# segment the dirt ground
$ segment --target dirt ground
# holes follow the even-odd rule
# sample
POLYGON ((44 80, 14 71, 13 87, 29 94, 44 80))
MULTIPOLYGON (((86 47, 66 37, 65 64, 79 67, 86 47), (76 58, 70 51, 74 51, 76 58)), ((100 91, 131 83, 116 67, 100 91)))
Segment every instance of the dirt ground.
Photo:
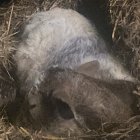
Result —
MULTIPOLYGON (((0 1, 0 96, 4 99, 4 103, 11 101, 16 95, 17 90, 18 86, 17 80, 15 73, 16 66, 13 60, 13 56, 16 49, 16 45, 17 41, 16 38, 20 30, 19 30, 26 20, 28 20, 32 14, 38 11, 45 11, 57 6, 65 8, 71 8, 76 10, 83 14, 87 17, 92 21, 96 18, 98 22, 95 24, 100 33, 102 34, 104 39, 112 46, 111 49, 115 56, 122 60, 121 61, 129 70, 136 78, 140 79, 140 7, 140 0, 76 0, 15 0, 12 1, 8 0, 4 1, 0 1), (97 26, 104 23, 105 25, 97 26), (103 26, 105 28, 99 28, 103 26), (108 37, 106 34, 107 31, 108 37), (97 17, 100 16, 101 18, 97 17)), ((34 132, 23 127, 19 127, 15 126, 9 122, 8 118, 1 113, 0 126, 0 140, 18 140, 22 139, 26 140, 31 139, 35 140, 40 139, 44 140, 65 139, 96 139, 103 139, 130 140, 134 139, 136 140, 140 139, 140 116, 134 117, 122 124, 105 124, 98 133, 92 132, 87 132, 85 135, 77 137, 66 137, 60 138, 44 134, 43 131, 34 132)), ((1 112, 3 112, 5 108, 1 108, 1 112)), ((0 100, 0 106, 2 106, 1 102, 0 100)))

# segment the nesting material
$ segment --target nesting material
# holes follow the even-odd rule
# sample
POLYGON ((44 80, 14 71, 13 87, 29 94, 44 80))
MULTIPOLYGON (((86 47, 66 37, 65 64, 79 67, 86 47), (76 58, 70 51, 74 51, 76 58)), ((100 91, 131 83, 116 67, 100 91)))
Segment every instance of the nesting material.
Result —
MULTIPOLYGON (((119 45, 120 45, 119 42, 123 41, 122 50, 125 47, 131 50, 128 52, 129 54, 130 60, 129 67, 131 71, 132 69, 133 74, 138 78, 140 78, 140 7, 140 1, 138 0, 109 0, 109 4, 111 19, 112 25, 113 23, 113 28, 112 39, 119 45)), ((124 53, 126 52, 126 54, 127 49, 124 53)))
POLYGON ((123 39, 126 45, 130 47, 139 47, 140 43, 140 11, 139 6, 140 8, 140 2, 137 0, 123 0, 125 1, 119 0, 110 0, 110 11, 112 23, 114 24, 114 27, 112 35, 113 40, 123 39))

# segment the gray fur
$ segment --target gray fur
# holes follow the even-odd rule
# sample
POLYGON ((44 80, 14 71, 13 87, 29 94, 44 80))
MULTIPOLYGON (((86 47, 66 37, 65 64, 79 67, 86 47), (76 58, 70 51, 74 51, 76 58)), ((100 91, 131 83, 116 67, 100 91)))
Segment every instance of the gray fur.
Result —
MULTIPOLYGON (((136 97, 132 93, 133 88, 134 90, 135 84, 132 82, 121 80, 113 80, 109 82, 104 81, 86 76, 87 75, 77 73, 69 69, 65 69, 53 68, 48 71, 46 75, 44 80, 41 83, 36 90, 38 95, 43 99, 44 99, 50 96, 53 102, 54 106, 58 107, 60 103, 57 103, 55 99, 57 99, 65 103, 70 107, 66 109, 65 110, 62 106, 60 109, 66 112, 68 112, 68 110, 71 110, 77 123, 79 123, 82 127, 87 128, 94 129, 98 128, 101 124, 103 122, 123 122, 128 119, 135 114, 137 101, 136 97)), ((42 108, 39 109, 39 104, 35 102, 34 106, 35 105, 34 109, 31 113, 32 117, 36 120, 38 120, 39 119, 35 116, 41 116, 39 117, 42 121, 43 119, 43 111, 41 111, 42 108), (33 112, 37 115, 32 115, 33 112)), ((29 96, 27 97, 31 99, 31 100, 35 100, 29 96)))
MULTIPOLYGON (((127 72, 117 60, 108 53, 107 48, 104 42, 97 32, 95 28, 86 18, 75 11, 68 9, 69 10, 64 9, 56 8, 46 12, 41 12, 33 15, 25 27, 21 36, 15 57, 18 69, 18 75, 20 79, 22 88, 29 88, 29 89, 33 86, 38 86, 44 78, 44 73, 51 67, 55 67, 57 66, 63 68, 70 68, 75 70, 81 65, 88 62, 96 60, 99 62, 101 70, 106 71, 105 76, 109 79, 120 79, 124 80, 133 81, 133 77, 127 72)), ((98 78, 102 78, 99 75, 98 78)))

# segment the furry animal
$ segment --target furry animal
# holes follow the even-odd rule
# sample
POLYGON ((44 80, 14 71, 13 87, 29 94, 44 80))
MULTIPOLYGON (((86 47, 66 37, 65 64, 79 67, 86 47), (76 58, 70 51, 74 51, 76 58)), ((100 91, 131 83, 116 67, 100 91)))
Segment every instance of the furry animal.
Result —
POLYGON ((27 102, 28 100, 29 111, 33 119, 38 123, 47 124, 57 118, 59 121, 59 118, 64 119, 64 124, 68 125, 66 120, 72 120, 73 127, 75 127, 75 120, 83 127, 87 127, 91 129, 99 127, 101 120, 111 122, 115 121, 120 122, 127 119, 133 115, 135 111, 133 110, 132 106, 135 101, 134 96, 130 93, 135 84, 135 80, 123 67, 120 62, 113 57, 109 52, 105 43, 96 30, 95 26, 91 24, 89 20, 75 11, 68 9, 55 8, 49 11, 37 13, 32 16, 25 26, 21 35, 15 56, 15 60, 17 65, 17 73, 20 83, 20 93, 26 96, 27 102), (55 69, 55 67, 59 67, 60 69, 55 69), (51 115, 52 119, 48 119, 51 115))
POLYGON ((99 64, 99 69, 106 72, 101 74, 104 76, 100 76, 100 74, 94 74, 93 78, 94 77, 100 79, 116 79, 120 80, 133 81, 134 79, 123 67, 114 57, 109 54, 106 44, 97 32, 95 26, 90 23, 86 18, 75 11, 68 9, 55 8, 49 11, 37 13, 32 16, 25 26, 21 35, 15 56, 15 60, 17 65, 18 76, 21 84, 21 89, 28 91, 33 86, 38 86, 43 79, 44 79, 44 75, 49 68, 52 67, 68 68, 76 70, 82 65, 89 62, 93 61, 97 61, 99 64))
POLYGON ((135 84, 133 82, 121 80, 103 81, 99 79, 92 78, 83 74, 81 74, 69 69, 52 68, 46 72, 45 79, 39 84, 38 88, 34 88, 34 92, 28 94, 28 97, 30 106, 34 106, 34 108, 31 108, 30 112, 35 121, 43 120, 45 115, 44 113, 49 105, 49 103, 46 107, 45 102, 47 103, 48 98, 51 103, 50 106, 56 107, 52 111, 56 113, 56 118, 62 118, 66 120, 69 120, 73 118, 84 128, 85 127, 91 129, 96 129, 100 127, 102 122, 122 122, 128 119, 132 116, 138 114, 137 105, 137 100, 136 96, 131 92, 135 88, 135 84), (35 102, 35 100, 40 100, 40 102, 35 102))

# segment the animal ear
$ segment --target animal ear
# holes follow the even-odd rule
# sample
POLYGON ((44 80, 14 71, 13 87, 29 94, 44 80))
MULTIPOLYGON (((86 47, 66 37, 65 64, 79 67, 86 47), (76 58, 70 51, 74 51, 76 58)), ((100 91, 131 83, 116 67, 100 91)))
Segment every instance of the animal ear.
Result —
POLYGON ((92 61, 91 61, 83 64, 79 66, 76 70, 77 72, 85 74, 91 77, 92 77, 99 71, 100 67, 100 65, 98 61, 96 60, 92 61))

